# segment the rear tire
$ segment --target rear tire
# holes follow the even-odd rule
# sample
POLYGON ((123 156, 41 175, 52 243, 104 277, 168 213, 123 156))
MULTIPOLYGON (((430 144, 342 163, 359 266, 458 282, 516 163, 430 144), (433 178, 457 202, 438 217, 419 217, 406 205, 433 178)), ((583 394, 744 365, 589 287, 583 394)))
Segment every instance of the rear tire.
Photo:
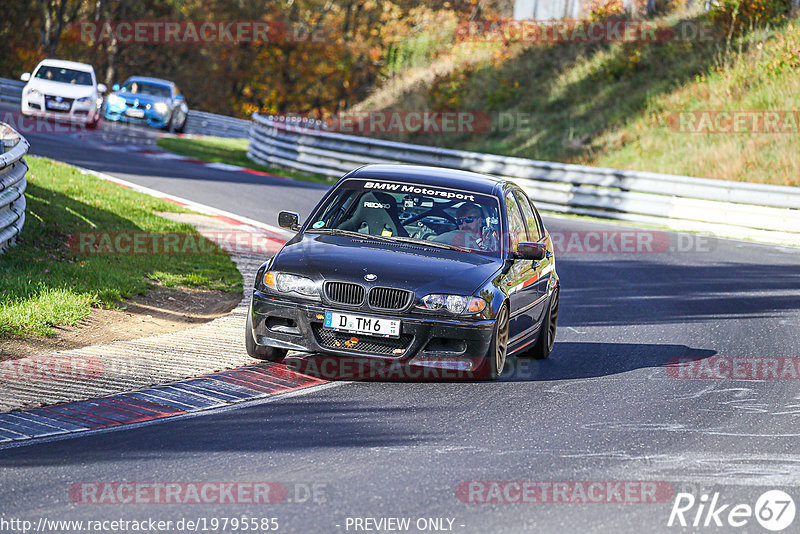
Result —
POLYGON ((252 314, 252 304, 246 318, 245 338, 245 346, 249 356, 256 359, 274 362, 281 362, 287 354, 287 350, 264 346, 256 344, 253 334, 251 314, 252 314))
POLYGON ((502 373, 507 358, 508 340, 508 323, 509 315, 507 306, 503 304, 497 314, 490 347, 486 356, 488 372, 485 378, 488 380, 496 380, 502 373))
POLYGON ((557 326, 559 302, 559 288, 556 288, 551 298, 535 345, 523 355, 539 360, 543 360, 548 358, 552 350, 554 344, 557 326))

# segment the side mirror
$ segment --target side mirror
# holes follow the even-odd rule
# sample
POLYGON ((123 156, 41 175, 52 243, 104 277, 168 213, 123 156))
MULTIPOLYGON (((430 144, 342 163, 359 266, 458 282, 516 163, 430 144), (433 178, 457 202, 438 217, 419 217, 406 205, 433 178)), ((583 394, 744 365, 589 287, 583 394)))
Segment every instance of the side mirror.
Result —
POLYGON ((515 259, 532 260, 537 261, 545 258, 547 251, 546 247, 543 243, 525 242, 518 243, 518 246, 515 255, 515 259))
POLYGON ((116 83, 112 85, 112 91, 119 91, 120 89, 120 85, 116 83))
POLYGON ((31 73, 27 72, 25 72, 20 76, 20 80, 24 82, 26 82, 30 81, 31 77, 31 73))
POLYGON ((180 94, 176 94, 175 96, 175 100, 178 101, 185 101, 185 99, 184 95, 180 94))
POLYGON ((106 93, 108 89, 106 85, 102 83, 101 83, 97 85, 98 92, 101 93, 106 93))
POLYGON ((278 216, 278 223, 280 227, 289 229, 297 232, 300 228, 299 221, 299 216, 297 213, 286 211, 281 211, 278 216))

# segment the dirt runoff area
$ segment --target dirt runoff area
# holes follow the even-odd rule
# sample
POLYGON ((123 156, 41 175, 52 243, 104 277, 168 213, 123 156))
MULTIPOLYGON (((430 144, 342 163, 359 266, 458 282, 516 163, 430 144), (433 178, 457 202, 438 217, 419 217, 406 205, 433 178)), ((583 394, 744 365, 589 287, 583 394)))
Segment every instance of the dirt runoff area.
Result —
POLYGON ((241 300, 242 294, 210 290, 171 288, 159 286, 148 292, 145 296, 135 297, 122 304, 120 309, 93 308, 88 316, 74 325, 53 327, 54 335, 33 337, 21 339, 0 339, 0 360, 13 359, 100 344, 115 341, 136 339, 152 335, 186 329, 212 320, 230 312, 241 300))

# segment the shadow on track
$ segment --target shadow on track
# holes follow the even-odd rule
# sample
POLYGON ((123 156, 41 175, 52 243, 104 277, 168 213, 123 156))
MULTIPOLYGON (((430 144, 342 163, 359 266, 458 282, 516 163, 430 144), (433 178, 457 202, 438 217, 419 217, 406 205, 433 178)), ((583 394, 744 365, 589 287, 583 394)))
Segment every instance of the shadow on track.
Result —
MULTIPOLYGON (((375 403, 375 393, 366 390, 367 385, 352 385, 352 402, 338 402, 324 392, 312 396, 284 399, 264 405, 244 406, 232 412, 208 413, 200 417, 168 421, 163 419, 159 424, 5 450, 0 455, 0 467, 42 466, 72 464, 80 467, 88 462, 101 463, 105 460, 116 461, 122 456, 131 461, 162 456, 191 455, 200 450, 204 454, 267 451, 316 451, 331 449, 401 446, 424 443, 441 437, 441 430, 418 428, 411 434, 408 427, 398 428, 395 423, 411 420, 424 411, 430 412, 435 409, 411 405, 407 407, 389 407, 375 403)), ((403 395, 407 384, 386 385, 382 389, 397 388, 396 395, 403 395)), ((461 410, 442 406, 436 410, 458 412, 461 410)))
POLYGON ((714 262, 708 254, 695 253, 691 255, 639 255, 634 259, 618 259, 614 261, 574 261, 567 256, 559 261, 558 269, 562 280, 562 313, 559 319, 559 327, 577 327, 656 324, 678 324, 705 321, 722 321, 752 318, 768 318, 800 310, 800 301, 795 293, 800 285, 800 268, 797 263, 778 265, 738 262, 714 262), (667 261, 677 259, 678 263, 667 261))
POLYGON ((694 349, 684 345, 666 344, 572 342, 556 342, 551 357, 545 361, 511 358, 507 362, 501 380, 517 382, 528 381, 547 381, 592 378, 620 374, 639 369, 662 368, 663 376, 667 377, 666 366, 680 358, 702 359, 713 356, 718 352, 708 349, 694 349))

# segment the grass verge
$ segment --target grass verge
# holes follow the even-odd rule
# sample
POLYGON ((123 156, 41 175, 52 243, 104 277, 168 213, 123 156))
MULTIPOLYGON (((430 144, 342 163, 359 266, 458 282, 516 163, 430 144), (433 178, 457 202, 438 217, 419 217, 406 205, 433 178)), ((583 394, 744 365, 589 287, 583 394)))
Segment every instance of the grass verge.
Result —
POLYGON ((157 145, 164 149, 177 154, 198 159, 203 161, 230 164, 304 181, 328 184, 333 184, 336 180, 325 176, 303 173, 287 169, 266 166, 257 164, 247 157, 249 140, 240 138, 203 137, 201 138, 162 138, 157 141, 157 145))
POLYGON ((114 307, 124 299, 147 291, 156 284, 172 287, 194 287, 236 292, 242 291, 242 278, 229 256, 215 245, 204 240, 193 227, 159 217, 155 212, 183 212, 188 211, 168 202, 126 189, 84 174, 72 167, 45 158, 29 157, 26 222, 19 244, 0 256, 0 295, 0 338, 50 334, 55 325, 73 324, 88 315, 92 306, 114 307), (68 240, 82 233, 106 233, 134 232, 191 234, 215 253, 150 254, 80 254, 68 245, 68 240))
MULTIPOLYGON (((800 186, 800 137, 794 117, 800 106, 800 19, 791 18, 767 27, 754 28, 735 36, 715 26, 702 38, 673 39, 660 42, 628 42, 598 43, 455 42, 449 54, 431 61, 426 78, 410 70, 404 79, 394 79, 357 106, 358 110, 482 110, 493 120, 488 132, 385 135, 388 139, 536 159, 722 179, 800 186), (763 133, 747 126, 726 131, 724 126, 696 132, 690 127, 682 131, 678 117, 739 111, 757 117, 759 112, 776 112, 785 119, 780 132, 763 133)), ((674 29, 703 27, 709 17, 700 12, 679 12, 653 21, 674 29)))

